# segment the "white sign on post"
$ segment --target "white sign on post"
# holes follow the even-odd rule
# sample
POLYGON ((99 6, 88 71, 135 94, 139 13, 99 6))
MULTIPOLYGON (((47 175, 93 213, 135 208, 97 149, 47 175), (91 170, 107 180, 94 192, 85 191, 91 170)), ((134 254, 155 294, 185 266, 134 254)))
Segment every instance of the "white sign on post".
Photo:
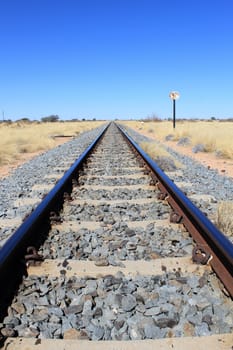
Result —
POLYGON ((173 91, 171 93, 170 91, 169 97, 173 100, 179 99, 180 95, 179 92, 173 91))

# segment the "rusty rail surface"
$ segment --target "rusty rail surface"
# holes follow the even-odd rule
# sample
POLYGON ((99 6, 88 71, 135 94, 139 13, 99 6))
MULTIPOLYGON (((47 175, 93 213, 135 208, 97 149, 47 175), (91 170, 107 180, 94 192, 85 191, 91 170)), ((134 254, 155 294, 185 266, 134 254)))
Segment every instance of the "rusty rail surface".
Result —
POLYGON ((197 245, 194 250, 193 255, 193 260, 200 263, 209 263, 220 279, 233 299, 233 245, 229 239, 199 210, 156 164, 122 128, 120 125, 117 125, 127 141, 140 157, 142 157, 146 165, 150 171, 153 178, 163 195, 161 198, 166 199, 174 211, 171 216, 173 218, 173 222, 181 223, 185 226, 192 236, 197 245))

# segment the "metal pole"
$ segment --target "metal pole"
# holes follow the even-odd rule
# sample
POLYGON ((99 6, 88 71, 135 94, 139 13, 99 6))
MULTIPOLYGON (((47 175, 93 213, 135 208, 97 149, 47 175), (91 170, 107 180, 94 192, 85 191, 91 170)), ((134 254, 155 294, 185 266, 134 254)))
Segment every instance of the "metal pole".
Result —
POLYGON ((173 129, 175 129, 176 117, 176 111, 175 100, 179 98, 180 96, 179 92, 175 91, 171 91, 173 92, 170 92, 169 96, 173 101, 173 129))
POLYGON ((173 127, 175 130, 175 126, 176 116, 175 117, 176 112, 175 101, 177 100, 173 99, 173 127))

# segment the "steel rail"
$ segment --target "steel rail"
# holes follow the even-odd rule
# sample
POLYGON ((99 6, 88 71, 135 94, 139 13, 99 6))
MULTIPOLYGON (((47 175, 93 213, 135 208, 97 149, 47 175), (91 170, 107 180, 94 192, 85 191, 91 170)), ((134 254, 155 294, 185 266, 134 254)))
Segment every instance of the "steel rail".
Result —
POLYGON ((96 139, 92 142, 68 170, 55 186, 21 225, 7 241, 0 250, 0 275, 1 281, 3 277, 11 273, 6 268, 17 258, 24 256, 26 248, 29 246, 28 242, 32 236, 35 240, 40 233, 40 229, 44 224, 45 222, 49 222, 49 217, 51 212, 57 209, 59 203, 63 202, 63 197, 68 188, 72 188, 72 179, 74 179, 87 157, 91 152, 98 142, 103 136, 109 126, 109 123, 100 133, 96 139))
POLYGON ((184 224, 185 226, 191 234, 196 243, 203 247, 203 251, 209 253, 211 257, 209 263, 220 279, 233 299, 233 245, 229 239, 199 210, 171 180, 146 153, 123 129, 118 123, 117 126, 129 143, 143 159, 147 166, 151 171, 156 180, 158 188, 166 195, 164 196, 174 210, 176 215, 180 218, 179 222, 184 224))

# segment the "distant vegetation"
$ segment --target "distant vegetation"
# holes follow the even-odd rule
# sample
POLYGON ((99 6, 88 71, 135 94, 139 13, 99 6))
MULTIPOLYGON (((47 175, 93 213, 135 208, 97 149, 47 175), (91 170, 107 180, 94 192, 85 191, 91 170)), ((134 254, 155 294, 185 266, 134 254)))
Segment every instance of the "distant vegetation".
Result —
POLYGON ((44 122, 57 122, 59 120, 59 116, 57 115, 52 115, 45 117, 41 118, 41 121, 44 122))
POLYGON ((161 122, 162 120, 162 119, 158 117, 155 113, 152 114, 142 119, 142 121, 147 122, 161 122))
MULTIPOLYGON (((226 118, 222 118, 220 119, 215 117, 207 118, 195 118, 189 117, 191 118, 176 118, 176 122, 185 122, 183 121, 192 122, 196 122, 200 121, 211 122, 215 121, 224 122, 233 122, 233 116, 231 119, 230 117, 226 118)), ((172 118, 168 117, 170 118, 161 119, 157 114, 153 113, 153 114, 147 116, 147 117, 140 119, 140 121, 145 122, 155 122, 168 121, 172 121, 172 118)), ((135 119, 130 119, 133 120, 135 119)))
MULTIPOLYGON (((15 120, 10 119, 6 119, 0 120, 0 124, 5 123, 3 124, 8 124, 21 122, 28 123, 38 123, 43 122, 41 123, 48 122, 58 122, 62 123, 67 122, 72 122, 91 121, 97 121, 98 119, 94 117, 92 118, 73 118, 64 120, 59 117, 60 116, 53 114, 55 115, 51 115, 43 117, 39 120, 33 120, 27 117, 23 117, 19 119, 15 120)), ((100 120, 103 121, 103 119, 100 120)))

